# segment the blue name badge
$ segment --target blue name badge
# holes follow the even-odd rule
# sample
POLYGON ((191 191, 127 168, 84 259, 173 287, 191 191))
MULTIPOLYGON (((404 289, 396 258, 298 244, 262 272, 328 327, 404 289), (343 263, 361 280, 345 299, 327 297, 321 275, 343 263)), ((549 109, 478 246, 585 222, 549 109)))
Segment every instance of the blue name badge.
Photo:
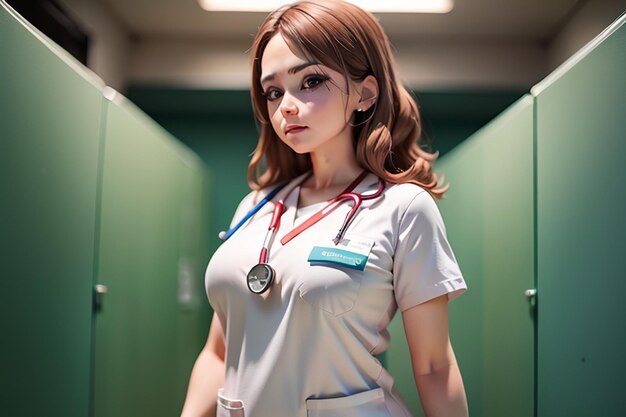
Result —
POLYGON ((367 263, 368 255, 365 255, 338 248, 329 247, 315 246, 309 255, 308 260, 311 264, 332 264, 346 267, 358 270, 363 271, 367 263))

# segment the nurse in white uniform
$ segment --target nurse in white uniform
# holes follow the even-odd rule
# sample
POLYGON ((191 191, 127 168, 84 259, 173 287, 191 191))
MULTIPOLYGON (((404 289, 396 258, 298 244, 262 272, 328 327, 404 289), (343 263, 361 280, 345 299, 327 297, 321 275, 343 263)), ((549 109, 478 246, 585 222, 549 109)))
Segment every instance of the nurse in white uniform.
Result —
POLYGON ((251 50, 253 69, 252 96, 255 113, 262 131, 247 174, 253 191, 241 201, 225 239, 210 261, 206 273, 206 289, 214 315, 208 339, 193 368, 182 417, 216 416, 281 417, 396 417, 412 415, 394 385, 394 378, 375 357, 389 346, 388 324, 398 309, 402 313, 414 375, 426 416, 468 416, 464 386, 448 335, 448 302, 463 293, 467 288, 447 238, 444 224, 435 202, 445 191, 430 167, 436 156, 420 148, 420 118, 415 102, 397 80, 390 45, 379 24, 369 13, 342 1, 302 2, 284 7, 270 14, 260 28, 251 50))

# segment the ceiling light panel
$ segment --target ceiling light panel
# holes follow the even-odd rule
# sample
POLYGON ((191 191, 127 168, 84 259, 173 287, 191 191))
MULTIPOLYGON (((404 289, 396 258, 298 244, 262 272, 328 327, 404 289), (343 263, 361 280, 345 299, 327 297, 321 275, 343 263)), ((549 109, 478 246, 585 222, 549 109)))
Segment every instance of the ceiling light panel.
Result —
MULTIPOLYGON (((371 12, 382 13, 448 13, 453 9, 454 5, 453 0, 388 0, 383 1, 377 0, 345 0, 371 12)), ((239 0, 235 1, 229 0, 198 0, 201 7, 208 11, 227 11, 250 12, 270 12, 290 2, 282 0, 239 0)))

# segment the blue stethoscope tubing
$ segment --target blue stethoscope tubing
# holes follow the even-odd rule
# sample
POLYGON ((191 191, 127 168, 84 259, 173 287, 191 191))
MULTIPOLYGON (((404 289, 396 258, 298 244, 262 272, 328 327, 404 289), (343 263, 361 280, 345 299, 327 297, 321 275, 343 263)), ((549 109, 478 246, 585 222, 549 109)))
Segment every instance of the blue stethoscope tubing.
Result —
POLYGON ((285 182, 274 189, 270 192, 256 205, 234 226, 229 230, 225 232, 221 231, 218 236, 223 241, 227 240, 252 217, 267 203, 272 200, 277 193, 286 186, 288 182, 285 182))

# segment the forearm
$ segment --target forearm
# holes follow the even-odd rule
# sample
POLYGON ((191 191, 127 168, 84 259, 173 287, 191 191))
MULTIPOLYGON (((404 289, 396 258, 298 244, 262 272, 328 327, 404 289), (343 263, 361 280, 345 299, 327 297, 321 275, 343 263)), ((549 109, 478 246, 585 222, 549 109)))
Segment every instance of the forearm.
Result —
POLYGON ((223 386, 225 366, 223 361, 213 352, 204 348, 199 355, 195 363, 191 374, 186 397, 181 417, 211 417, 215 416, 216 412, 217 390, 223 386))
POLYGON ((427 417, 466 417, 469 415, 467 401, 461 375, 456 361, 449 365, 438 369, 429 374, 421 375, 415 375, 416 384, 419 392, 421 402, 424 412, 427 417))

